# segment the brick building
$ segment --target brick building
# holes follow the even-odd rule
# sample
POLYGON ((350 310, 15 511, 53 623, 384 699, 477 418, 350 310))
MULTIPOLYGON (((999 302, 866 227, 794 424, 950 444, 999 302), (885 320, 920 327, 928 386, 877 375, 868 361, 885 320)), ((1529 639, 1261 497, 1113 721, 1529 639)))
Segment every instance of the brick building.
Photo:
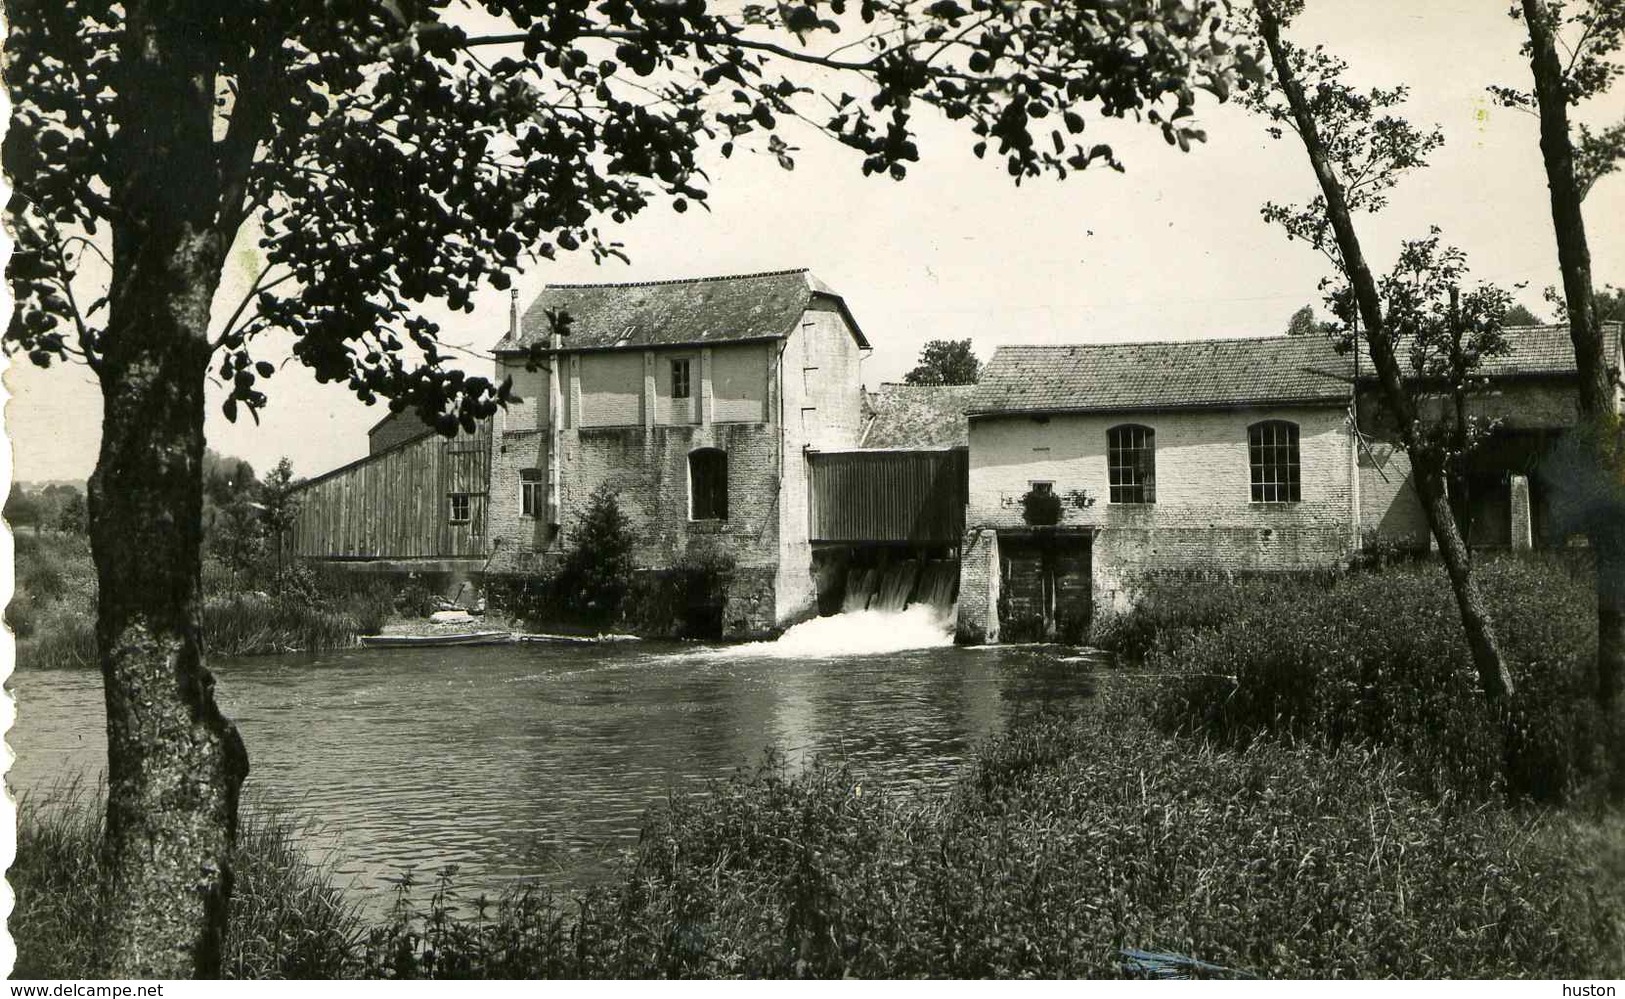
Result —
MULTIPOLYGON (((1429 535, 1407 463, 1376 403, 1369 362, 1338 354, 1320 337, 1002 348, 989 363, 969 408, 969 504, 962 552, 958 631, 962 643, 1004 638, 1084 634, 1095 607, 1123 605, 1138 579, 1161 572, 1291 570, 1339 565, 1368 540, 1426 547, 1429 535), (1054 524, 1029 524, 1022 502, 1028 493, 1043 494, 1054 524)), ((1544 497, 1560 485, 1542 476, 1540 463, 1575 420, 1573 353, 1564 327, 1509 330, 1512 352, 1485 364, 1490 387, 1471 401, 1474 414, 1500 419, 1500 429, 1473 458, 1471 543, 1484 547, 1566 543, 1544 497)), ((1621 342, 1617 325, 1610 330, 1617 358, 1621 342)))
POLYGON ((548 286, 521 316, 516 306, 508 334, 496 346, 498 377, 511 377, 522 401, 494 417, 489 511, 490 573, 535 573, 567 546, 577 515, 600 485, 613 489, 639 540, 635 558, 645 568, 668 568, 701 551, 730 555, 737 566, 723 612, 723 632, 730 636, 765 634, 814 613, 816 602, 809 523, 808 451, 851 448, 864 423, 858 361, 869 345, 842 299, 803 269, 750 275, 641 283, 548 286), (548 314, 570 316, 567 330, 555 330, 548 314))

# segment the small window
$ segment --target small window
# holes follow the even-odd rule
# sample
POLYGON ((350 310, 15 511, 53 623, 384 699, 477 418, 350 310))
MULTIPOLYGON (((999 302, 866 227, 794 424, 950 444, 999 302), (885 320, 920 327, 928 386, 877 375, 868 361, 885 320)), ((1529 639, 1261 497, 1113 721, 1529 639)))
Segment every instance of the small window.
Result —
POLYGON ((726 453, 720 449, 703 448, 689 454, 690 500, 690 518, 695 521, 728 519, 728 473, 726 453))
POLYGON ((690 369, 690 359, 675 359, 671 363, 671 398, 676 399, 689 399, 691 392, 690 369))
POLYGON ((449 522, 455 524, 467 523, 470 519, 470 496, 466 493, 450 493, 449 498, 449 522))
POLYGON ((522 516, 534 518, 540 516, 544 503, 544 486, 541 469, 524 469, 520 471, 521 509, 522 516))
POLYGON ((1249 427, 1249 457, 1251 477, 1251 498, 1253 502, 1298 502, 1301 498, 1299 444, 1299 427, 1287 421, 1266 421, 1249 427))
POLYGON ((1152 428, 1134 425, 1112 427, 1108 432, 1109 501, 1114 504, 1155 504, 1155 437, 1152 428))
POLYGON ((1045 496, 1053 495, 1053 491, 1054 485, 1053 481, 1049 481, 1029 480, 1030 490, 1034 495, 1045 496))

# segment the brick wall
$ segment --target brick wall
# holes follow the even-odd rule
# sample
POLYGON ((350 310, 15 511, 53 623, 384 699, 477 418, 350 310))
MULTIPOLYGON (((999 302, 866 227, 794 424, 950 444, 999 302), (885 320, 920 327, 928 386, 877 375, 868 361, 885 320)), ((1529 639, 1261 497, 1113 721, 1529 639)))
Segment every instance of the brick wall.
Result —
POLYGON ((1063 524, 1095 528, 1093 579, 1097 603, 1121 605, 1137 575, 1185 569, 1289 569, 1337 564, 1354 546, 1353 446, 1342 406, 1242 410, 1204 410, 1123 415, 1095 414, 978 418, 971 421, 969 527, 1013 527, 1023 525, 1020 498, 1034 481, 1048 481, 1063 499, 1063 524), (1302 501, 1294 503, 1255 503, 1251 501, 1248 426, 1262 420, 1288 420, 1299 425, 1302 501), (1155 430, 1156 503, 1142 505, 1109 503, 1107 429, 1127 422, 1155 430), (1078 490, 1095 501, 1087 509, 1074 505, 1069 495, 1078 490))
POLYGON ((960 580, 955 639, 957 644, 972 645, 998 642, 1000 635, 998 612, 1000 578, 998 537, 996 531, 989 529, 973 529, 967 533, 961 547, 960 580))

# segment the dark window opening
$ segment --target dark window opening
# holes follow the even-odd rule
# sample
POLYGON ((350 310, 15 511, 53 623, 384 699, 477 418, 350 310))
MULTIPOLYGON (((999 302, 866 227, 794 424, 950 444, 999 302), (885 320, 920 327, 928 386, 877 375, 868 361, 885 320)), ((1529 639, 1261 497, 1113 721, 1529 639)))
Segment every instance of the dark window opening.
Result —
POLYGON ((1108 434, 1109 502, 1116 504, 1155 504, 1155 435, 1151 428, 1134 425, 1125 425, 1111 428, 1108 434))
POLYGON ((541 469, 522 469, 520 473, 522 517, 540 517, 543 506, 544 488, 541 469))
POLYGON ((712 448, 703 448, 689 454, 690 502, 690 518, 695 521, 728 519, 728 479, 727 456, 724 451, 712 448))
POLYGON ((671 378, 672 384, 671 393, 672 399, 685 399, 690 398, 690 359, 679 359, 671 361, 671 378))
POLYGON ((449 521, 454 524, 468 523, 470 519, 470 495, 466 493, 450 493, 449 498, 449 521))
POLYGON ((1030 490, 1034 495, 1043 496, 1048 496, 1053 495, 1054 485, 1053 481, 1048 481, 1030 480, 1030 490))
POLYGON ((1298 425, 1284 421, 1267 421, 1249 427, 1249 458, 1251 478, 1251 498, 1253 502, 1297 502, 1301 500, 1299 439, 1298 425))

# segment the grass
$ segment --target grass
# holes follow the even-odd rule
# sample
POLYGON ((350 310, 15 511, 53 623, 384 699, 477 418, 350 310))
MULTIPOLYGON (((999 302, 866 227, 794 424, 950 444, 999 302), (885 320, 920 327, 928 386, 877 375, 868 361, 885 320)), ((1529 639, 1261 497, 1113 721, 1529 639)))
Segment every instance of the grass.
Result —
MULTIPOLYGON (((414 909, 405 893, 391 918, 364 928, 326 880, 299 859, 292 823, 272 816, 244 829, 230 971, 246 977, 1119 977, 1133 974, 1123 950, 1133 948, 1205 961, 1219 977, 1616 977, 1625 971, 1625 820, 1420 793, 1398 754, 1372 746, 1325 747, 1275 738, 1228 746, 1156 730, 1118 703, 1086 716, 1041 718, 984 747, 949 791, 900 798, 824 761, 792 774, 776 759, 700 794, 679 795, 649 817, 635 855, 611 885, 578 893, 523 892, 470 905, 454 896, 455 871, 448 871, 427 907, 414 909)), ((24 802, 15 885, 19 976, 75 977, 93 927, 95 819, 46 817, 24 802)))
POLYGON ((1196 732, 1225 743, 1242 744, 1261 735, 1288 736, 1334 748, 1347 744, 1381 745, 1406 759, 1419 786, 1433 794, 1510 794, 1553 803, 1586 795, 1601 771, 1600 725, 1591 696, 1595 643, 1595 602, 1589 568, 1572 560, 1531 556, 1480 560, 1475 574, 1490 606, 1517 689, 1520 742, 1513 760, 1503 760, 1501 733, 1479 690, 1456 608, 1440 565, 1417 561, 1306 581, 1292 577, 1252 578, 1231 583, 1175 580, 1149 584, 1136 611, 1107 620, 1099 636, 1103 643, 1162 677, 1153 714, 1169 730, 1196 732))
MULTIPOLYGON (((395 613, 398 595, 389 583, 344 572, 296 572, 296 585, 274 594, 242 589, 233 576, 211 563, 205 570, 204 630, 208 651, 214 655, 243 656, 303 651, 312 652, 355 646, 359 635, 377 633, 395 613)), ((16 535, 16 595, 6 610, 6 621, 16 635, 18 668, 94 668, 97 664, 95 633, 96 581, 88 544, 84 537, 64 534, 16 535)))
POLYGON ((567 900, 526 893, 472 919, 456 920, 439 904, 369 934, 363 972, 384 977, 1122 977, 1125 947, 1195 958, 1231 975, 1270 977, 1606 977, 1621 972, 1620 859, 1625 828, 1553 813, 1430 798, 1409 789, 1401 761, 1378 750, 1258 742, 1235 750, 1154 731, 1131 717, 1042 720, 986 747, 952 792, 925 800, 893 798, 829 764, 792 776, 776 761, 700 796, 680 797, 647 824, 635 861, 616 887, 567 900))
MULTIPOLYGON (((227 978, 342 978, 352 967, 361 925, 352 906, 332 883, 329 870, 306 862, 298 846, 302 826, 287 815, 251 806, 245 809, 234 860, 236 877, 224 965, 227 978)), ((16 895, 9 924, 17 954, 12 978, 94 978, 91 962, 98 899, 103 879, 98 854, 104 814, 99 794, 74 781, 51 791, 43 802, 27 795, 18 803, 17 859, 6 875, 16 895)))

